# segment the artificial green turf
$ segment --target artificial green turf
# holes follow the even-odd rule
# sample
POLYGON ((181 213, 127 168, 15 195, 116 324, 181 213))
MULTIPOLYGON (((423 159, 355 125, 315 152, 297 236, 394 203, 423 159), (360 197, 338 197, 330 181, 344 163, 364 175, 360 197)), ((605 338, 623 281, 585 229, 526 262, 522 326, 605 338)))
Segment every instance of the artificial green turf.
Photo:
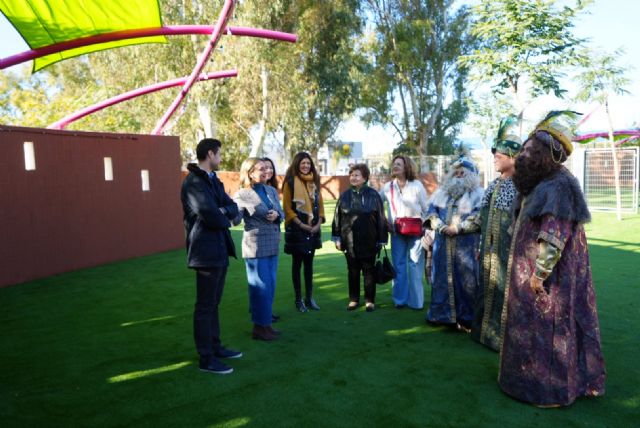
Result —
MULTIPOLYGON (((597 292, 603 346, 608 372, 606 396, 594 399, 580 399, 570 408, 543 410, 515 401, 503 394, 497 386, 498 355, 471 341, 467 335, 424 324, 425 311, 399 310, 392 307, 389 285, 379 286, 376 312, 347 311, 346 262, 328 241, 315 258, 316 299, 323 310, 300 315, 294 310, 290 276, 290 256, 281 255, 275 309, 283 318, 276 326, 283 331, 281 339, 270 344, 251 340, 244 265, 241 259, 231 263, 221 309, 223 342, 244 352, 244 358, 230 361, 236 372, 224 377, 198 371, 191 322, 194 299, 194 274, 185 268, 185 253, 179 250, 60 275, 0 290, 2 341, 0 345, 0 418, 2 426, 169 426, 192 427, 221 426, 394 426, 613 427, 638 426, 640 419, 640 371, 638 367, 640 282, 637 278, 640 264, 640 216, 627 216, 619 223, 612 214, 594 214, 594 221, 588 227, 593 274, 597 292)), ((234 237, 239 244, 241 230, 234 229, 234 237)), ((329 239, 329 228, 323 228, 325 240, 329 239)))

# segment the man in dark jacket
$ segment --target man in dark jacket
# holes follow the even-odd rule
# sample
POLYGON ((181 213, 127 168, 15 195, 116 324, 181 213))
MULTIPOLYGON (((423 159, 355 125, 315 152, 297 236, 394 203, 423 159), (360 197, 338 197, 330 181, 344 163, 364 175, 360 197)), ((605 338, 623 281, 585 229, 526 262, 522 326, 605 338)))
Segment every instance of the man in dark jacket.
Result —
POLYGON ((221 141, 207 138, 199 142, 196 149, 198 164, 191 164, 187 166, 189 173, 182 186, 181 197, 184 214, 188 267, 196 270, 196 279, 197 293, 194 314, 194 337, 197 351, 200 357, 199 366, 201 370, 221 374, 231 373, 233 369, 222 362, 217 358, 240 358, 243 353, 224 348, 221 343, 218 310, 223 291, 229 256, 236 257, 234 244, 229 231, 232 220, 238 216, 238 207, 225 192, 223 186, 214 171, 218 169, 221 159, 221 141))

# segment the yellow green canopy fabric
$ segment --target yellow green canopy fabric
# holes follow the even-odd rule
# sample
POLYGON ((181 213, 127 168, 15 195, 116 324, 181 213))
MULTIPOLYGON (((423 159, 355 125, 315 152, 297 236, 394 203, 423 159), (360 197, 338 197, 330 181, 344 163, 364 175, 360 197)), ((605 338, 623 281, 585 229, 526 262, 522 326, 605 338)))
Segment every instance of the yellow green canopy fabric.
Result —
MULTIPOLYGON (((18 31, 32 49, 102 33, 132 29, 162 27, 162 22, 158 0, 0 0, 0 10, 18 31)), ((61 60, 96 51, 135 44, 146 43, 163 43, 167 40, 162 36, 155 36, 110 42, 77 48, 46 56, 34 60, 33 68, 34 72, 61 60)))

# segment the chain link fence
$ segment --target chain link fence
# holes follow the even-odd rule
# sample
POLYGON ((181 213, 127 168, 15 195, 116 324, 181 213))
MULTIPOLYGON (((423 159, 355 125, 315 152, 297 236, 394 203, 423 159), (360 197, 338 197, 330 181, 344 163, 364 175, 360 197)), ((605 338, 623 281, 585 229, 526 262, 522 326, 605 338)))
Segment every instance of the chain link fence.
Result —
MULTIPOLYGON (((616 201, 615 180, 612 153, 610 149, 587 149, 584 153, 584 180, 583 189, 590 209, 596 211, 616 211, 616 201)), ((638 214, 638 186, 639 164, 639 148, 616 149, 616 154, 619 164, 619 179, 621 199, 621 212, 638 214)))
MULTIPOLYGON (((591 148, 587 149, 577 146, 565 165, 579 181, 591 210, 598 211, 616 211, 616 203, 615 184, 611 149, 591 148)), ((639 198, 639 148, 616 149, 620 167, 620 182, 622 211, 629 213, 638 213, 639 198)), ((447 172, 449 165, 458 157, 454 155, 439 155, 435 156, 412 157, 422 175, 429 173, 433 173, 439 184, 447 172)), ((369 167, 371 171, 371 185, 377 188, 390 179, 390 167, 392 154, 369 157, 363 160, 369 167)), ((483 187, 497 177, 493 163, 493 156, 489 150, 473 150, 468 156, 475 162, 479 170, 480 182, 483 187)))

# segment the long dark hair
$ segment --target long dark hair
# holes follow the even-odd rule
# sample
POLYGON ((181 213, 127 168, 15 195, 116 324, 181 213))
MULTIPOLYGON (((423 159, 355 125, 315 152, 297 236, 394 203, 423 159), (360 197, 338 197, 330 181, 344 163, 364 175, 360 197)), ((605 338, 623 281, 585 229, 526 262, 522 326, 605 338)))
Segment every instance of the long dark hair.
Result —
POLYGON ((543 131, 538 131, 533 135, 524 143, 522 152, 516 157, 515 164, 515 171, 512 178, 515 186, 520 193, 527 196, 540 182, 562 168, 561 162, 565 161, 567 157, 560 143, 554 140, 551 135, 543 131))
POLYGON ((305 159, 309 159, 311 166, 310 171, 313 176, 313 180, 318 190, 320 189, 320 179, 311 156, 306 152, 298 152, 294 157, 291 163, 286 172, 282 187, 284 188, 285 184, 292 180, 296 176, 300 177, 300 163, 305 159))
POLYGON ((264 162, 269 162, 273 170, 273 176, 268 180, 267 180, 266 184, 271 186, 277 189, 278 184, 277 181, 277 175, 274 162, 269 158, 267 157, 263 157, 260 159, 264 162))

